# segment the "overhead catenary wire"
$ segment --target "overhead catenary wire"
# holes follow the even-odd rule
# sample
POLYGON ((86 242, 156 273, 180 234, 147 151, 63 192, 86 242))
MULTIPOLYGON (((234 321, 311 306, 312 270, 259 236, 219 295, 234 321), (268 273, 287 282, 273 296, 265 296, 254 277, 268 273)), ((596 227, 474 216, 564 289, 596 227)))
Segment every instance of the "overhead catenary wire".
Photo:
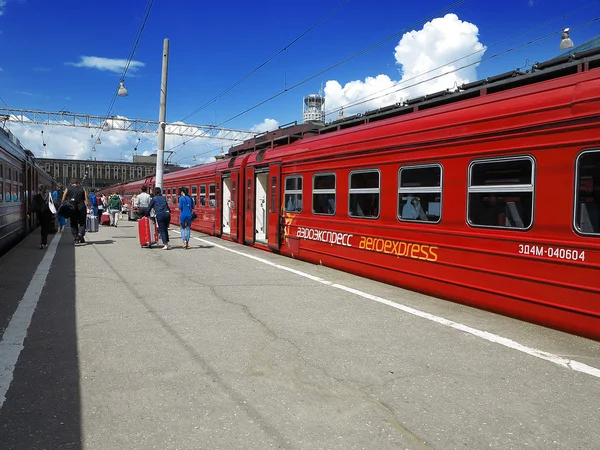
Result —
MULTIPOLYGON (((548 34, 536 39, 532 40, 482 59, 462 66, 435 76, 417 82, 410 85, 401 87, 393 91, 375 97, 371 97, 375 93, 351 103, 345 105, 328 113, 332 114, 346 108, 354 106, 384 97, 400 91, 426 83, 463 69, 498 57, 505 54, 510 53, 533 44, 545 41, 556 36, 558 34, 562 33, 562 29, 548 34)), ((485 50, 481 50, 464 56, 448 63, 437 67, 415 77, 400 82, 393 86, 380 91, 381 92, 421 77, 432 72, 434 72, 448 65, 478 53, 485 50)), ((493 44, 488 47, 489 48, 523 35, 555 21, 559 19, 556 19, 544 24, 493 44)), ((572 26, 571 28, 575 30, 582 29, 592 24, 600 21, 600 17, 598 17, 572 26)), ((193 157, 203 156, 219 149, 214 148, 208 151, 193 155, 193 157)), ((587 6, 600 2, 600 0, 598 0, 587 6)), ((191 158, 187 157, 177 161, 180 161, 191 158)), ((173 150, 181 145, 181 144, 172 148, 173 150)), ((195 138, 190 138, 187 142, 195 138)))
MULTIPOLYGON (((21 124, 29 131, 32 133, 34 132, 26 125, 22 118, 18 118, 19 117, 15 115, 21 124)), ((11 109, 5 100, 0 96, 0 100, 6 105, 7 109, 11 109)))
POLYGON ((223 91, 181 119, 179 121, 183 121, 194 115, 221 98, 259 70, 288 49, 305 36, 349 2, 349 0, 344 0, 343 2, 322 18, 294 39, 273 55, 254 69, 245 75, 223 91))
MULTIPOLYGON (((377 95, 385 91, 391 90, 402 84, 406 83, 451 65, 457 62, 488 50, 499 45, 545 27, 594 5, 600 3, 600 0, 596 0, 575 10, 561 15, 549 21, 492 44, 484 48, 455 59, 451 61, 411 78, 399 81, 393 85, 345 104, 339 107, 326 112, 326 115, 331 115, 346 109, 366 103, 392 94, 400 90, 396 89, 385 94, 377 95)), ((448 72, 444 72, 441 76, 456 72, 467 67, 477 64, 535 43, 541 42, 550 38, 562 32, 563 31, 557 31, 537 39, 533 40, 487 58, 483 58, 475 63, 469 64, 448 72)), ((575 30, 584 28, 599 19, 592 19, 592 20, 570 27, 575 30)), ((401 89, 417 86, 414 84, 401 89)), ((425 80, 430 81, 440 76, 425 80)))
MULTIPOLYGON (((139 26, 132 47, 120 78, 121 82, 124 80, 128 71, 136 51, 150 13, 154 2, 154 0, 148 0, 139 26)), ((107 123, 111 115, 118 93, 119 88, 116 87, 110 101, 109 106, 105 115, 105 123, 107 123)), ((97 138, 99 138, 104 130, 101 126, 98 132, 97 138)))
MULTIPOLYGON (((33 130, 28 126, 27 125, 23 119, 15 115, 15 116, 18 120, 30 133, 35 134, 33 130)), ((42 137, 42 141, 43 145, 41 149, 42 155, 44 158, 46 155, 46 151, 45 146, 46 148, 47 140, 45 143, 43 136, 43 128, 41 131, 42 137)), ((6 105, 7 109, 11 109, 3 97, 0 96, 0 100, 6 105)), ((2 128, 6 128, 6 123, 4 123, 2 128)), ((52 135, 53 127, 51 130, 50 136, 52 135)))
MULTIPOLYGON (((467 0, 459 0, 454 3, 416 22, 415 22, 390 36, 358 52, 331 66, 299 82, 292 86, 281 91, 226 120, 215 126, 219 127, 247 113, 300 86, 348 62, 376 48, 421 24, 427 21, 446 13, 460 5, 467 2, 467 0)), ((189 139, 183 143, 171 148, 172 150, 181 146, 188 142, 197 138, 198 135, 189 139)))

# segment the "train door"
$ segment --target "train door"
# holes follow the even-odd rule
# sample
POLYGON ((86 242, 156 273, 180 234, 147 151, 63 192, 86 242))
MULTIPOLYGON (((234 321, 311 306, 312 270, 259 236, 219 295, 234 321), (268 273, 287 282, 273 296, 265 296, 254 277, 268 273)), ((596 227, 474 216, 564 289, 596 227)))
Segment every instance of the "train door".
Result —
POLYGON ((278 162, 269 166, 269 197, 268 220, 268 232, 267 234, 269 247, 274 250, 279 250, 280 244, 280 213, 281 209, 280 202, 280 180, 281 166, 278 162))
POLYGON ((254 234, 255 230, 254 225, 255 212, 254 207, 255 203, 254 198, 254 187, 255 183, 254 174, 254 168, 247 168, 245 178, 246 182, 245 193, 245 229, 244 242, 248 245, 254 245, 254 234))
POLYGON ((267 203, 268 181, 268 174, 265 170, 260 172, 256 172, 254 177, 255 199, 254 203, 255 207, 254 213, 255 219, 253 226, 255 241, 267 244, 268 221, 267 220, 267 203))
POLYGON ((222 235, 222 231, 221 208, 222 202, 220 199, 221 174, 217 172, 216 177, 216 184, 209 184, 209 196, 208 203, 209 207, 215 207, 214 212, 215 228, 214 230, 215 236, 219 237, 222 235), (211 192, 213 188, 216 192, 211 192))
POLYGON ((232 199, 231 194, 231 174, 224 174, 222 178, 221 189, 221 212, 222 234, 225 235, 230 235, 231 231, 231 211, 230 207, 232 199))
POLYGON ((231 181, 230 185, 231 191, 231 197, 229 206, 230 214, 230 236, 233 241, 238 242, 238 217, 237 213, 238 203, 238 184, 239 172, 234 170, 231 174, 231 181))

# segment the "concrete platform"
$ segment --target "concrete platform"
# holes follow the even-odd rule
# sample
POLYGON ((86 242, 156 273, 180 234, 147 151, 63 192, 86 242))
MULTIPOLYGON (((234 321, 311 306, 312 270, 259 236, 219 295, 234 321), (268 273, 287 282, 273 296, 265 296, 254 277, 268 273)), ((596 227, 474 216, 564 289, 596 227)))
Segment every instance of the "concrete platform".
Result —
POLYGON ((54 237, 48 250, 39 250, 37 231, 0 260, 0 449, 300 449, 600 449, 600 343, 411 292, 192 232, 193 248, 183 251, 177 232, 171 231, 173 250, 139 248, 135 222, 122 222, 118 228, 102 227, 98 233, 88 234, 86 245, 74 246, 69 232, 54 237))

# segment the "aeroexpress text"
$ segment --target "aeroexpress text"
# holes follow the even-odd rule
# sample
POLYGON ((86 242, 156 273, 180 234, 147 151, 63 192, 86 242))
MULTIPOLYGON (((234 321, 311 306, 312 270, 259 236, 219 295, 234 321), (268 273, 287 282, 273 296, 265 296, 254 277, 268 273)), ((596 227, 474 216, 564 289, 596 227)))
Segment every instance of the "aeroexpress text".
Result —
POLYGON ((354 236, 351 234, 341 233, 323 230, 317 230, 317 229, 298 227, 296 237, 311 240, 324 242, 339 245, 351 247, 350 239, 354 236))
POLYGON ((387 239, 375 238, 360 236, 359 248, 377 252, 416 259, 431 261, 437 261, 438 257, 436 251, 438 247, 425 244, 419 244, 408 242, 391 240, 387 239))

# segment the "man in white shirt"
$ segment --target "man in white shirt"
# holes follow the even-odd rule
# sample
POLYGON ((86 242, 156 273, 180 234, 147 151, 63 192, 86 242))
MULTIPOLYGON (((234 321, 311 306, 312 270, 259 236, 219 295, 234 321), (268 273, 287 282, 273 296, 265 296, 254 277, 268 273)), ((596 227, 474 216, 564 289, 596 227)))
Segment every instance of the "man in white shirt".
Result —
POLYGON ((139 216, 142 217, 146 216, 147 210, 151 200, 151 196, 147 192, 147 186, 143 185, 141 188, 142 192, 136 198, 134 206, 139 208, 139 216))

